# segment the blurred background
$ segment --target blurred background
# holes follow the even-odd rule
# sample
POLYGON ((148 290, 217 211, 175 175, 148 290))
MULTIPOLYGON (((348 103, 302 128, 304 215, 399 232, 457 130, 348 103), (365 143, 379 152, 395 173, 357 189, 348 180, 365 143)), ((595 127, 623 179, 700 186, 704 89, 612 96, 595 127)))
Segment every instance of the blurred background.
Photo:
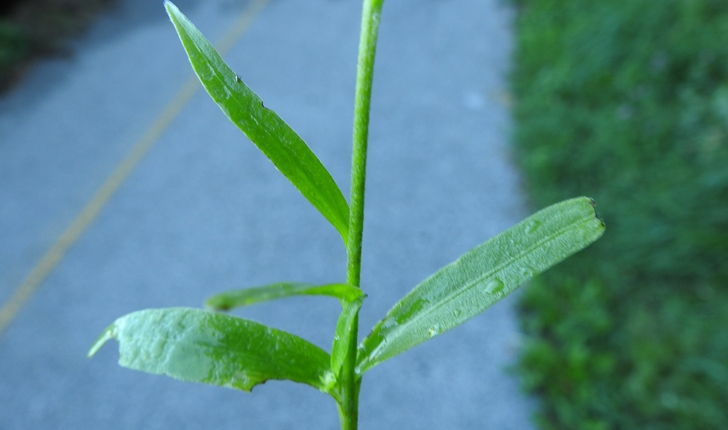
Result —
POLYGON ((515 120, 514 141, 530 201, 537 207, 572 195, 587 194, 594 198, 608 227, 605 236, 590 248, 539 278, 527 289, 522 304, 522 323, 528 339, 518 365, 524 384, 542 400, 541 427, 549 429, 715 429, 728 427, 728 232, 728 2, 720 0, 614 0, 599 2, 584 0, 518 0, 513 83, 515 120))
MULTIPOLYGON (((588 195, 596 200, 608 232, 596 244, 531 282, 519 298, 519 324, 507 306, 497 308, 408 356, 401 366, 372 371, 372 385, 363 385, 363 428, 531 428, 528 416, 536 414, 536 428, 585 430, 651 430, 728 429, 728 3, 725 0, 516 0, 495 2, 386 0, 376 82, 364 280, 386 291, 384 297, 371 293, 362 316, 364 332, 394 301, 431 272, 531 211, 576 195, 588 195), (509 366, 520 382, 503 377, 471 376, 490 364, 496 373, 509 366), (519 382, 532 399, 518 393, 519 382)), ((150 153, 156 164, 143 168, 134 183, 141 189, 122 195, 111 213, 99 221, 106 233, 93 233, 0 338, 0 422, 11 428, 78 428, 114 421, 119 428, 192 428, 212 424, 236 428, 238 412, 244 411, 250 428, 336 428, 335 409, 305 389, 263 386, 242 402, 209 390, 117 369, 113 346, 91 361, 77 361, 95 334, 119 314, 111 314, 105 303, 112 302, 125 312, 151 306, 197 306, 208 292, 284 279, 328 282, 343 264, 340 242, 254 150, 211 149, 213 141, 234 142, 237 130, 191 112, 180 119, 189 127, 163 139, 200 141, 201 145, 170 154, 150 153), (41 332, 54 347, 71 352, 50 359, 42 346, 32 346, 41 332), (217 405, 222 412, 196 414, 198 403, 217 405), (64 302, 65 311, 81 318, 51 319, 64 302), (89 410, 66 416, 63 409, 88 404, 89 410), (263 185, 238 197, 231 194, 262 180, 263 185), (99 283, 114 283, 115 290, 96 290, 99 283), (186 410, 175 417, 159 410, 186 410), (221 211, 241 214, 238 219, 222 216, 221 211), (191 168, 204 160, 211 168, 191 168), (53 388, 43 388, 43 381, 54 381, 53 388)), ((89 74, 79 86, 94 88, 96 76, 135 75, 141 91, 126 101, 136 110, 125 122, 110 119, 118 110, 106 95, 81 112, 93 112, 95 105, 108 110, 91 120, 105 125, 73 154, 90 154, 94 162, 72 162, 70 169, 84 172, 77 184, 98 184, 152 117, 185 81, 187 66, 159 2, 131 2, 122 0, 22 0, 0 6, 0 87, 8 91, 29 78, 41 93, 30 91, 33 101, 59 86, 57 66, 29 73, 29 65, 43 56, 101 51, 94 36, 141 51, 158 42, 160 49, 114 64, 122 49, 105 60, 110 65, 100 73, 85 66, 89 74), (154 34, 137 40, 124 40, 120 20, 154 34), (95 154, 99 140, 110 146, 110 155, 95 154), (72 37, 94 22, 84 42, 72 37), (167 50, 179 50, 164 67, 167 50)), ((264 47, 250 66, 244 54, 230 60, 248 83, 306 138, 343 189, 348 190, 348 141, 359 6, 327 0, 324 14, 274 0, 267 14, 298 17, 295 21, 262 20, 266 25, 252 28, 239 52, 264 47), (324 29, 321 37, 302 38, 281 56, 268 49, 313 25, 324 29), (288 73, 268 85, 272 70, 288 73), (306 61, 295 61, 295 51, 306 52, 306 61), (332 102, 325 93, 346 94, 332 102)), ((1 227, 4 299, 92 193, 92 185, 71 186, 76 182, 44 171, 66 193, 23 181, 35 212, 47 212, 42 203, 63 194, 68 202, 32 244, 14 247, 15 236, 31 220, 1 227)), ((329 335, 300 328, 322 324, 334 325, 336 307, 308 301, 253 310, 253 318, 305 335, 325 348, 329 335)), ((213 40, 247 2, 177 3, 213 40)), ((28 104, 12 99, 3 103, 1 132, 19 117, 13 109, 28 104)), ((11 164, 6 172, 34 169, 32 162, 11 164)), ((223 117, 198 94, 210 117, 223 117)), ((57 123, 48 135, 69 136, 57 123)), ((74 110, 60 121, 73 129, 74 110)), ((7 155, 13 152, 9 140, 0 143, 7 155)), ((14 181, 0 175, 0 188, 14 181)))
POLYGON ((69 42, 91 24, 97 15, 108 8, 116 0, 5 0, 0 5, 0 91, 8 89, 22 77, 24 71, 33 60, 50 55, 70 54, 69 42))

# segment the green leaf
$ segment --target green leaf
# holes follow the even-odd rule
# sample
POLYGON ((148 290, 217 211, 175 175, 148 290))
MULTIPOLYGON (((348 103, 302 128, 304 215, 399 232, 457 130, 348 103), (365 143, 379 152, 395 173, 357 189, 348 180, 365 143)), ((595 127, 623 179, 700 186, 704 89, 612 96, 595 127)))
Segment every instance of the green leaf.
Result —
POLYGON ((274 112, 264 106, 260 98, 231 70, 211 44, 199 31, 179 10, 175 5, 167 1, 165 7, 174 25, 195 72, 208 93, 233 123, 245 133, 248 137, 273 163, 329 222, 336 228, 346 244, 348 240, 349 208, 344 196, 330 174, 300 136, 274 112))
POLYGON ((605 227, 594 211, 594 202, 585 196, 556 204, 540 211, 518 224, 466 253, 454 262, 444 267, 418 285, 390 310, 358 348, 357 371, 360 375, 372 367, 474 317, 513 291, 523 283, 592 243, 602 235, 605 227))
POLYGON ((105 330, 89 351, 89 356, 94 355, 111 337, 119 340, 120 366, 155 374, 161 374, 185 381, 198 382, 250 391, 256 385, 271 379, 292 381, 306 384, 325 391, 325 380, 330 379, 330 359, 329 354, 312 344, 292 334, 274 329, 249 320, 202 310, 182 308, 140 310, 119 318, 105 330))
POLYGON ((257 303, 293 296, 302 295, 321 295, 335 297, 350 302, 362 296, 363 293, 361 289, 344 284, 337 284, 317 285, 301 283, 287 282, 282 282, 263 286, 224 292, 210 297, 205 303, 206 307, 215 310, 227 311, 233 308, 251 305, 257 303))
POLYGON ((342 302, 343 308, 336 325, 336 329, 331 356, 331 367, 333 375, 338 376, 349 349, 356 341, 356 334, 359 330, 352 330, 352 327, 362 305, 365 296, 361 295, 352 301, 342 302))

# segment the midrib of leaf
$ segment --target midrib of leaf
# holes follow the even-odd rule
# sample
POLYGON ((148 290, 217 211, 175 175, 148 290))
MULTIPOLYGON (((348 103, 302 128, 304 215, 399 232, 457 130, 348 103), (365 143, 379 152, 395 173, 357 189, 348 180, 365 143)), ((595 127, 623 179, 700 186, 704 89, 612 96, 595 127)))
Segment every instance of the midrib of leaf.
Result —
MULTIPOLYGON (((505 269, 507 267, 516 263, 531 253, 545 243, 563 235, 567 231, 573 228, 567 227, 548 237, 538 242, 534 245, 519 253, 514 256, 511 261, 502 263, 480 277, 456 289, 451 293, 446 295, 444 300, 437 302, 412 319, 392 330, 388 333, 395 334, 401 332, 402 328, 419 320, 435 312, 439 309, 448 305, 464 294, 468 293, 471 288, 505 269)), ((460 259, 443 268, 442 270, 459 265, 460 259)), ((504 288, 508 289, 509 285, 504 288)))

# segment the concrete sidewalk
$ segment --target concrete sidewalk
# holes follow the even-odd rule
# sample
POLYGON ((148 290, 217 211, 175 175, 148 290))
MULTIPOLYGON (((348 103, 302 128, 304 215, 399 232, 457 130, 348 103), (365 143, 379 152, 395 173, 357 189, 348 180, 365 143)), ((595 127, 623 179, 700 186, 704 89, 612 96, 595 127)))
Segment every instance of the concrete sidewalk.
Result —
MULTIPOLYGON (((150 307, 198 306, 214 292, 284 280, 323 283, 343 280, 346 254, 337 233, 219 111, 206 94, 199 90, 189 101, 172 103, 179 112, 146 154, 72 243, 0 334, 0 429, 338 429, 337 409, 328 396, 300 384, 270 382, 248 393, 187 383, 119 368, 116 344, 107 345, 92 361, 84 357, 90 345, 106 326, 125 313, 150 307)), ((389 0, 384 7, 373 95, 362 284, 368 296, 361 314, 361 336, 414 285, 467 250, 514 224, 524 215, 516 173, 508 158, 509 116, 498 95, 505 93, 511 38, 511 12, 498 1, 389 0)), ((130 151, 169 105, 192 72, 160 2, 125 0, 78 43, 75 57, 41 63, 20 87, 0 101, 0 304, 6 308, 24 281, 130 151)), ((175 2, 213 42, 223 36, 241 15, 255 18, 225 59, 255 92, 302 136, 348 195, 353 93, 361 4, 336 0, 272 0, 257 14, 250 13, 254 1, 187 0, 175 2)), ((531 403, 519 393, 517 381, 503 371, 515 358, 518 334, 511 297, 470 322, 367 372, 361 391, 360 429, 530 429, 531 403)), ((329 351, 339 305, 334 299, 299 298, 252 307, 236 314, 296 333, 329 351)))

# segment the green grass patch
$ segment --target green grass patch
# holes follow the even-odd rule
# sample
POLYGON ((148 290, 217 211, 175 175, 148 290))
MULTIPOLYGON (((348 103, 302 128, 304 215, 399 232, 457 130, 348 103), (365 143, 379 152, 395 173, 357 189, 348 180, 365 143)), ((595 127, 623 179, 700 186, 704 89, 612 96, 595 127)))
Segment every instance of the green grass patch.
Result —
POLYGON ((661 0, 614 0, 599 3, 588 0, 517 0, 518 9, 516 58, 512 79, 516 125, 514 139, 530 197, 535 206, 544 206, 571 196, 588 195, 595 199, 608 228, 604 237, 590 248, 542 276, 528 288, 522 302, 522 322, 528 338, 518 368, 528 389, 539 394, 543 402, 540 420, 545 429, 728 429, 728 186, 728 2, 721 0, 661 0))

